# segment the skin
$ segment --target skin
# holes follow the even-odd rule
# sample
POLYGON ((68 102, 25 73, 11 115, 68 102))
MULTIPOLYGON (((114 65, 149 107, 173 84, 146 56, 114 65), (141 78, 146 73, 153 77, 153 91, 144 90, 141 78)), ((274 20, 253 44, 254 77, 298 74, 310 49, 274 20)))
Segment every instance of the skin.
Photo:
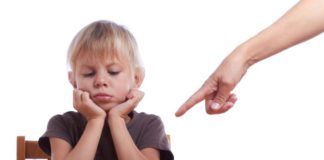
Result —
POLYGON ((52 160, 87 160, 94 159, 97 148, 104 124, 107 122, 110 128, 118 159, 121 160, 149 160, 158 160, 160 155, 159 150, 152 148, 146 148, 139 150, 134 143, 126 127, 126 123, 131 119, 127 115, 134 109, 144 96, 144 93, 138 89, 143 81, 144 76, 139 69, 132 69, 127 65, 121 61, 115 60, 107 60, 100 63, 96 62, 87 61, 83 59, 79 59, 74 72, 69 73, 69 78, 71 83, 74 87, 73 96, 74 108, 84 116, 88 122, 82 135, 76 146, 73 149, 70 144, 63 140, 58 138, 50 138, 50 142, 52 151, 52 160))
POLYGON ((186 113, 191 108, 198 103, 205 100, 206 113, 211 114, 219 114, 227 111, 232 108, 237 100, 236 96, 231 92, 240 81, 247 71, 249 67, 258 62, 284 50, 318 35, 324 31, 324 0, 301 0, 285 14, 273 24, 237 47, 233 52, 228 55, 218 67, 204 83, 201 88, 196 91, 178 110, 175 115, 179 117, 186 113))

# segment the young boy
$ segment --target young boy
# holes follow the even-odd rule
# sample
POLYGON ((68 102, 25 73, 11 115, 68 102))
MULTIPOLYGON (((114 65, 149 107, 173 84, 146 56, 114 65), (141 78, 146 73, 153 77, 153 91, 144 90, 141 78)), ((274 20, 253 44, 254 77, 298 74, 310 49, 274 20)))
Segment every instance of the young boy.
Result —
POLYGON ((138 90, 144 78, 144 71, 140 63, 138 53, 136 41, 131 33, 122 26, 108 21, 96 21, 83 28, 75 37, 70 46, 68 53, 68 62, 71 68, 69 75, 69 81, 74 86, 73 97, 73 106, 78 112, 71 111, 63 114, 52 117, 48 123, 47 130, 39 140, 39 145, 46 153, 51 155, 52 160, 60 160, 64 159, 73 160, 113 160, 117 159, 122 160, 174 160, 173 155, 170 150, 168 142, 161 119, 157 116, 144 113, 138 113, 133 111, 144 95, 143 91, 138 90))

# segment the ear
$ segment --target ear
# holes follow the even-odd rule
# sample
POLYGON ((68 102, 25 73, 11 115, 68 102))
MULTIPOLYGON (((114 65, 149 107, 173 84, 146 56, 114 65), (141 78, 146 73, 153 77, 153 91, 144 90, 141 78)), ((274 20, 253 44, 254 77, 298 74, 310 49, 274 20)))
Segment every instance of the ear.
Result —
POLYGON ((140 87, 144 79, 145 75, 144 69, 140 67, 139 67, 137 68, 136 68, 134 77, 135 81, 135 87, 138 88, 140 87))
POLYGON ((69 81, 73 87, 73 88, 77 88, 77 87, 74 74, 72 74, 74 73, 70 71, 69 73, 68 71, 68 75, 69 81))

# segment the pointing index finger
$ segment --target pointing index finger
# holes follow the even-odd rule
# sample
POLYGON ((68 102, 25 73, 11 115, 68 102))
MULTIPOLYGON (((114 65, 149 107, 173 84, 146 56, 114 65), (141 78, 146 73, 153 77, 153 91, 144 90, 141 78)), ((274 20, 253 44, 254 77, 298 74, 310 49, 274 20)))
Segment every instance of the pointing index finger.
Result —
POLYGON ((207 94, 207 88, 204 86, 203 86, 191 96, 178 110, 178 111, 174 114, 178 117, 182 116, 184 114, 195 105, 205 99, 205 95, 207 94))

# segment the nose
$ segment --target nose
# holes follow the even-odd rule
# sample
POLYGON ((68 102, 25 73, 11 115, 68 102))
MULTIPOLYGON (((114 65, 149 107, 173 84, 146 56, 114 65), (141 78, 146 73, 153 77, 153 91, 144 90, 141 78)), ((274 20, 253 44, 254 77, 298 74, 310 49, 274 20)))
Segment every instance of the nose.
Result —
POLYGON ((94 83, 95 87, 108 87, 108 86, 109 82, 108 84, 109 78, 109 77, 103 74, 100 74, 100 73, 96 75, 94 83))

